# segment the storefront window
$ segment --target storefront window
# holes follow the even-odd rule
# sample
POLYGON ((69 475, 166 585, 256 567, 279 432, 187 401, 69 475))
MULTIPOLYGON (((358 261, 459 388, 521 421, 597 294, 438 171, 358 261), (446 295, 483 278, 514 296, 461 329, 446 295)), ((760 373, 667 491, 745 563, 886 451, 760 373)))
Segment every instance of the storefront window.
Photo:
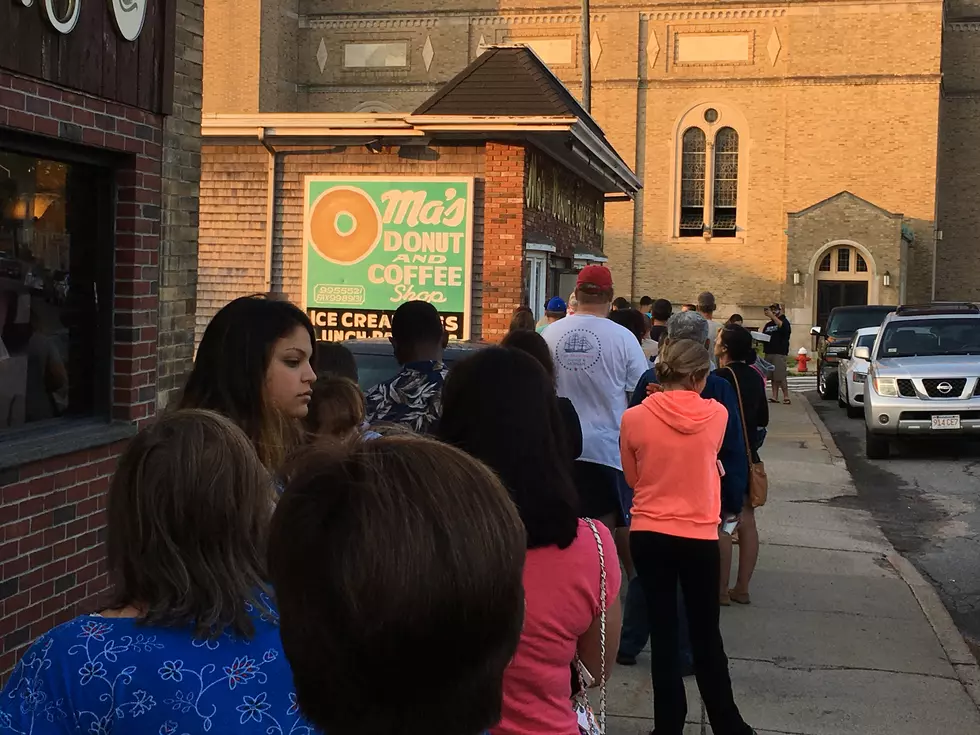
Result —
POLYGON ((108 410, 110 375, 112 237, 107 222, 111 222, 111 182, 109 170, 86 165, 48 160, 0 150, 0 361, 0 432, 60 417, 98 414, 108 410))

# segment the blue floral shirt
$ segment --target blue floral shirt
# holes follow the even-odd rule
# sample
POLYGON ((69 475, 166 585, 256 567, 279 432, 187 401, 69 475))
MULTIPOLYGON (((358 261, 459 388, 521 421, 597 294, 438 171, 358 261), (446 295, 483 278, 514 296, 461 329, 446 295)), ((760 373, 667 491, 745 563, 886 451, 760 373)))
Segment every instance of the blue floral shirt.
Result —
POLYGON ((141 626, 133 619, 83 616, 55 628, 37 640, 16 667, 0 698, 0 735, 44 735, 84 733, 91 735, 192 735, 207 733, 246 735, 315 735, 315 731, 302 720, 297 709, 291 673, 282 650, 276 617, 255 614, 256 635, 249 641, 227 634, 214 641, 196 641, 188 630, 141 626))

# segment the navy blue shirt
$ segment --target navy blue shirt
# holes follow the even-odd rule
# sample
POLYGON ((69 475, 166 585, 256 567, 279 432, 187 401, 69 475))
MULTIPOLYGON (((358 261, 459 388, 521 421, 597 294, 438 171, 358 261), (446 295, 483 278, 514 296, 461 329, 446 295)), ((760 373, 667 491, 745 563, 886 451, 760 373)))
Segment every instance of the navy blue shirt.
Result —
MULTIPOLYGON (((700 394, 703 399, 714 399, 723 405, 728 412, 728 421, 721 449, 718 456, 726 471, 721 481, 722 497, 722 511, 727 514, 736 514, 741 512, 745 501, 748 483, 748 464, 736 392, 725 379, 713 374, 708 374, 705 389, 700 394)), ((630 402, 630 407, 639 405, 647 396, 647 385, 659 383, 654 369, 650 369, 641 376, 630 402)))

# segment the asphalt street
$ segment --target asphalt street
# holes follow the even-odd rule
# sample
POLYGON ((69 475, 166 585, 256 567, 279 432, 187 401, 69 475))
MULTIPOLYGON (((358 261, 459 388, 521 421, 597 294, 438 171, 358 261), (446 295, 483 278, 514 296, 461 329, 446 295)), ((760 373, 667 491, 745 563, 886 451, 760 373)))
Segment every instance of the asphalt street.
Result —
POLYGON ((920 437, 897 444, 888 460, 872 461, 865 458, 863 419, 849 419, 835 401, 822 401, 816 392, 808 392, 807 397, 831 433, 844 456, 857 488, 859 497, 840 497, 839 504, 855 503, 870 512, 890 542, 934 585, 956 624, 980 661, 980 442, 954 437, 920 437))

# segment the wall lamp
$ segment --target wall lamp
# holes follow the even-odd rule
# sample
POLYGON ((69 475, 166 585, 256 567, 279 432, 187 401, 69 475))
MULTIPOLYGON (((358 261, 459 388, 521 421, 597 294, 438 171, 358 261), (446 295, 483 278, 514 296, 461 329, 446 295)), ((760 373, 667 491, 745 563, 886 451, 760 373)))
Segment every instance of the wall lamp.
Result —
POLYGON ((792 276, 792 280, 794 285, 800 285, 801 281, 801 274, 798 269, 793 272, 792 276))
POLYGON ((882 285, 885 287, 891 287, 891 278, 890 274, 887 270, 882 277, 882 285))
POLYGON ((380 139, 375 139, 365 144, 365 148, 369 151, 374 154, 378 154, 382 153, 383 149, 382 143, 380 139))

